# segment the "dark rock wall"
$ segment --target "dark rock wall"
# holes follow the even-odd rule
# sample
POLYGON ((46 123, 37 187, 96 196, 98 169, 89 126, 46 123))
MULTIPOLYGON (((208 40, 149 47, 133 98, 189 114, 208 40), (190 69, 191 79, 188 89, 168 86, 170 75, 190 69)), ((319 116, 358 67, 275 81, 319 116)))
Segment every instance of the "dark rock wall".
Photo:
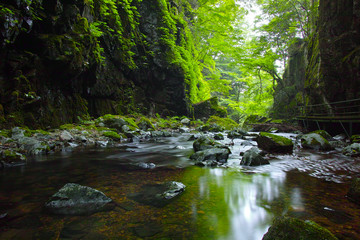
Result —
MULTIPOLYGON (((298 52, 290 51, 290 60, 284 75, 284 80, 286 87, 278 87, 275 93, 274 104, 274 116, 283 117, 292 117, 300 114, 296 106, 318 104, 325 104, 321 107, 307 107, 308 114, 332 114, 337 115, 339 110, 329 103, 360 98, 360 0, 320 0, 319 13, 318 20, 313 32, 309 38, 304 49, 298 52), (299 73, 304 72, 305 68, 305 75, 300 77, 299 73), (303 59, 301 51, 306 55, 303 59)), ((360 109, 351 108, 351 111, 360 111, 360 109)))
POLYGON ((189 90, 196 81, 192 79, 186 79, 187 73, 181 65, 173 64, 169 54, 174 54, 178 46, 185 48, 191 57, 195 55, 182 39, 188 39, 187 23, 181 19, 179 12, 184 11, 183 6, 160 0, 132 1, 116 1, 116 10, 104 0, 85 1, 81 0, 35 0, 31 1, 13 0, 5 0, 0 3, 0 126, 23 125, 35 127, 57 126, 63 123, 76 121, 80 117, 97 116, 109 113, 122 114, 137 112, 145 114, 187 115, 190 104, 189 90), (164 41, 163 31, 174 37, 172 48, 168 46, 169 41, 164 41), (166 16, 172 25, 165 21, 166 16), (177 12, 178 16, 169 11, 177 12))

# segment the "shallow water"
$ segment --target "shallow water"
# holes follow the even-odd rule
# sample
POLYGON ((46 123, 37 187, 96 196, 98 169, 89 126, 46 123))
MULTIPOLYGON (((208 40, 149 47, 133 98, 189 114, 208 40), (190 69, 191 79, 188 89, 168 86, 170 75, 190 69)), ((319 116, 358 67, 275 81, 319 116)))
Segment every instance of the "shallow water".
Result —
MULTIPOLYGON (((204 168, 193 166, 188 157, 192 150, 192 141, 187 141, 189 134, 183 134, 178 136, 145 143, 126 143, 111 149, 100 149, 61 153, 40 157, 26 166, 0 172, 0 239, 225 239, 259 240, 266 232, 275 216, 288 215, 299 218, 313 220, 331 231, 341 239, 360 239, 360 207, 348 201, 346 196, 351 176, 360 176, 360 163, 336 152, 323 153, 299 150, 292 155, 272 156, 270 160, 271 164, 258 167, 239 167, 239 153, 251 147, 240 146, 245 140, 235 140, 231 155, 226 167, 216 168, 204 168), (116 202, 116 207, 110 211, 97 213, 90 216, 58 216, 47 214, 43 209, 43 204, 60 188, 69 181, 92 187, 102 191, 116 202), (128 194, 139 192, 142 186, 148 184, 158 184, 171 180, 183 182, 186 186, 185 192, 169 204, 161 208, 141 204, 128 198, 128 194), (144 162, 157 164, 154 169, 135 169, 133 165, 144 162)), ((230 139, 225 139, 222 143, 230 143, 230 139)))

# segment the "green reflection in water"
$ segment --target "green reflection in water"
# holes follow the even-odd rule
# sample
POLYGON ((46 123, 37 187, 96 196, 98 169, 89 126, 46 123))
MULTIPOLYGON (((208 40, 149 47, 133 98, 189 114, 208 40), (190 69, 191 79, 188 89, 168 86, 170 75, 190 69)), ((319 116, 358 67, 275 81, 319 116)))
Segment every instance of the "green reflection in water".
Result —
POLYGON ((235 170, 219 168, 206 168, 190 167, 185 172, 182 181, 187 187, 186 194, 184 194, 182 201, 188 202, 191 213, 194 232, 193 239, 237 239, 256 240, 261 239, 266 232, 272 221, 274 215, 280 214, 288 203, 281 196, 284 189, 285 173, 279 174, 255 174, 243 173, 239 170, 235 170))

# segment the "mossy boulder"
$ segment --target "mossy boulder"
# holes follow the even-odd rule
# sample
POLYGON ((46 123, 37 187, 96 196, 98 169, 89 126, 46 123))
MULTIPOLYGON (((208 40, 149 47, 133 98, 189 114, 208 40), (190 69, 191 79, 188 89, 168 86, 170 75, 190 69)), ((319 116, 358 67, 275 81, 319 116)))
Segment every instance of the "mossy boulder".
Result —
POLYGON ((0 169, 5 167, 9 167, 14 166, 21 165, 25 164, 27 159, 26 158, 24 155, 19 153, 12 150, 1 150, 0 153, 0 169))
POLYGON ((220 146, 220 144, 218 143, 212 138, 205 136, 200 136, 199 138, 194 141, 193 146, 195 152, 213 148, 217 146, 220 146))
POLYGON ((230 149, 226 147, 214 147, 216 148, 207 149, 200 151, 198 151, 191 155, 190 158, 191 160, 195 161, 195 164, 201 166, 216 166, 220 164, 226 163, 230 153, 231 153, 230 149))
POLYGON ((102 134, 102 135, 111 139, 115 141, 121 140, 122 137, 116 132, 114 131, 104 131, 102 134))
POLYGON ((195 104, 193 104, 194 112, 194 117, 197 119, 207 119, 211 117, 212 116, 225 117, 227 116, 227 112, 225 108, 219 106, 217 97, 213 97, 209 99, 195 104))
POLYGON ((291 139, 281 136, 269 133, 263 132, 261 132, 257 138, 256 140, 258 144, 258 147, 268 152, 273 153, 292 153, 293 149, 293 143, 291 139))
POLYGON ((317 130, 310 133, 315 133, 320 135, 327 140, 328 140, 328 141, 333 139, 331 135, 327 132, 324 130, 317 130))
POLYGON ((149 121, 151 120, 145 117, 141 117, 141 118, 137 123, 138 127, 142 130, 155 130, 155 128, 151 121, 149 121))
POLYGON ((212 116, 208 119, 207 124, 216 124, 222 127, 226 130, 231 130, 235 129, 239 127, 239 124, 237 123, 233 120, 229 118, 222 118, 218 116, 212 116))
POLYGON ((360 143, 360 135, 352 135, 350 139, 351 141, 351 143, 360 143))
POLYGON ((354 178, 350 186, 350 188, 348 192, 347 197, 352 201, 358 204, 360 204, 360 178, 354 178))
POLYGON ((349 156, 353 157, 358 156, 360 155, 360 143, 352 143, 352 144, 344 148, 342 151, 343 154, 349 156))
POLYGON ((337 240, 337 238, 328 230, 311 221, 305 221, 298 219, 292 218, 283 217, 274 219, 273 225, 269 229, 262 239, 263 240, 337 240))
POLYGON ((332 150, 333 148, 329 142, 328 140, 327 140, 321 135, 317 133, 308 133, 310 134, 305 134, 302 136, 301 137, 301 144, 303 148, 319 150, 325 151, 332 150))

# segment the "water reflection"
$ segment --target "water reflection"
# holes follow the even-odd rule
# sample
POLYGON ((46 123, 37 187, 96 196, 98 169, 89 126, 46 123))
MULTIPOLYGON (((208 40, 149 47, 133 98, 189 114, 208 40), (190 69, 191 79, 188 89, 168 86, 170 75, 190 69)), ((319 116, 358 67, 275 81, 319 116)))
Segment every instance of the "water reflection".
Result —
POLYGON ((195 234, 194 239, 239 239, 256 240, 261 239, 266 232, 273 218, 273 214, 267 210, 269 205, 280 197, 280 193, 284 188, 285 174, 251 174, 243 173, 239 171, 219 168, 213 169, 201 169, 194 167, 185 172, 184 181, 189 183, 199 175, 198 182, 198 196, 192 200, 193 221, 197 226, 198 231, 195 234))

